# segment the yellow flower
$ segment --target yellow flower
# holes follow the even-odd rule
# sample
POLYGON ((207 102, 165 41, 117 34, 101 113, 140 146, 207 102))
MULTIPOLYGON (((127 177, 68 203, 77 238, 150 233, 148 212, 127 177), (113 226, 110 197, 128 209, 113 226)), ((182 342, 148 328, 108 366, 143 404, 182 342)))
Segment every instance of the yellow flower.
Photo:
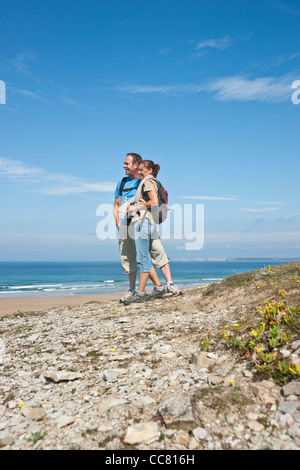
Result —
POLYGON ((229 326, 230 325, 226 325, 225 328, 228 328, 229 326))
POLYGON ((20 402, 18 406, 21 408, 23 406, 23 402, 20 402))
POLYGON ((111 352, 115 352, 114 348, 111 352))
POLYGON ((229 380, 229 381, 230 384, 234 384, 234 381, 233 380, 229 380))
POLYGON ((257 289, 261 288, 259 287, 261 286, 257 286, 257 289))
POLYGON ((110 337, 114 337, 113 333, 112 335, 111 333, 110 337))

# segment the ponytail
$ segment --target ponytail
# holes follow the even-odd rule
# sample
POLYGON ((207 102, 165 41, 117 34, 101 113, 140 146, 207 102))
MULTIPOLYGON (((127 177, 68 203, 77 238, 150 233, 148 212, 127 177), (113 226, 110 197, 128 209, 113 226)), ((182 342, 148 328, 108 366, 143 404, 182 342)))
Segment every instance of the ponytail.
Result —
POLYGON ((144 160, 141 162, 139 162, 144 164, 148 170, 152 169, 152 173, 154 177, 156 177, 160 169, 160 165, 159 164, 155 164, 153 161, 149 160, 144 160))

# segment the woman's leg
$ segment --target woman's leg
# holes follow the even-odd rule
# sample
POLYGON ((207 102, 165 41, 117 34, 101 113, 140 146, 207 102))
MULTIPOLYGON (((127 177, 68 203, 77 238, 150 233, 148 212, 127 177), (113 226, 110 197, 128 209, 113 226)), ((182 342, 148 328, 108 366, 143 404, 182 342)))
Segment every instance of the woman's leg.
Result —
POLYGON ((144 293, 146 285, 149 278, 150 274, 154 276, 154 270, 151 258, 149 249, 151 237, 151 234, 154 228, 153 224, 147 219, 136 221, 134 229, 134 243, 136 254, 136 258, 137 266, 139 273, 139 291, 144 293))

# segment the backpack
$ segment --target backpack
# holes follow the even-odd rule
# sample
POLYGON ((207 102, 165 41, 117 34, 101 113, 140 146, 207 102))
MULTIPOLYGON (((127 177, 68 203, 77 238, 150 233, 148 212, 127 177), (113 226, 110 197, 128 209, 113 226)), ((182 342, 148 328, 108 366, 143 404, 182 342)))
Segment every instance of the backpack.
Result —
POLYGON ((122 192, 127 192, 131 191, 135 189, 138 189, 133 187, 127 188, 124 189, 124 187, 126 183, 128 177, 126 176, 122 178, 120 185, 119 192, 119 196, 123 195, 122 194, 122 192))
MULTIPOLYGON (((166 220, 168 213, 168 193, 167 191, 159 181, 155 181, 157 182, 158 190, 158 210, 154 210, 151 212, 154 220, 156 224, 160 224, 166 220)), ((148 194, 142 188, 142 196, 145 201, 149 200, 148 194)))

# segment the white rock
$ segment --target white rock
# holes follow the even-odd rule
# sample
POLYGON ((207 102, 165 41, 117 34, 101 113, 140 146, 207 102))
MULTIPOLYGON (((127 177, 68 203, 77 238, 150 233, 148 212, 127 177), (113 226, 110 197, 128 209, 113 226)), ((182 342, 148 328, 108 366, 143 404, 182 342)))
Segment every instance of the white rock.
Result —
POLYGON ((42 375, 44 379, 53 381, 57 383, 59 382, 66 381, 71 381, 82 378, 82 374, 76 372, 68 371, 44 371, 42 375))
POLYGON ((75 421, 75 418, 70 416, 62 415, 64 416, 60 416, 56 422, 58 428, 63 428, 71 424, 75 421))
POLYGON ((148 444, 155 441, 159 438, 159 434, 158 427, 156 422, 147 422, 135 424, 129 427, 125 436, 124 441, 125 443, 134 445, 135 444, 139 444, 143 443, 148 444))
POLYGON ((194 429, 193 432, 194 437, 199 440, 202 440, 206 438, 208 434, 206 430, 204 428, 198 427, 194 429))

